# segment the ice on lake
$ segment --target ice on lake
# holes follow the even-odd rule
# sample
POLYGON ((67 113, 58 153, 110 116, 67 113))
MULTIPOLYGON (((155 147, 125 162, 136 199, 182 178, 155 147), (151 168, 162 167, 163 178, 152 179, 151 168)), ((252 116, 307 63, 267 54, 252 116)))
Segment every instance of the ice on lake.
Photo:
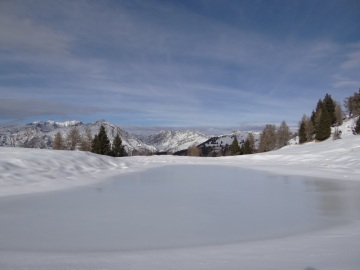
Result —
POLYGON ((301 233, 349 222, 360 218, 360 184, 348 181, 343 182, 292 176, 288 177, 268 174, 233 167, 217 166, 166 166, 137 173, 119 175, 118 178, 105 181, 100 184, 63 191, 0 198, 0 250, 17 251, 87 252, 120 251, 158 249, 225 244, 272 238, 301 233))

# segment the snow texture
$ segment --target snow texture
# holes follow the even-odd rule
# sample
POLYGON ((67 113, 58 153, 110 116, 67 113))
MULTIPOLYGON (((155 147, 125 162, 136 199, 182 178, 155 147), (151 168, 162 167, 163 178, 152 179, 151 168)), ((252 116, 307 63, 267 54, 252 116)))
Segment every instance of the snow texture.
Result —
MULTIPOLYGON (((260 170, 268 174, 303 176, 320 178, 316 181, 336 180, 339 184, 352 180, 356 185, 360 180, 360 169, 358 165, 360 158, 360 136, 352 134, 353 121, 348 121, 341 127, 342 139, 333 141, 332 139, 319 143, 312 142, 302 145, 294 144, 273 152, 244 156, 209 158, 162 156, 114 158, 76 151, 57 151, 42 149, 32 149, 0 147, 0 195, 2 199, 11 198, 26 198, 25 194, 34 195, 56 190, 63 190, 95 184, 122 174, 133 173, 170 165, 200 165, 242 168, 260 170)), ((101 252, 87 252, 66 250, 49 252, 38 250, 29 251, 13 250, 0 244, 0 269, 157 269, 290 269, 313 270, 333 269, 354 270, 360 268, 360 220, 354 217, 343 224, 318 230, 287 236, 261 240, 221 245, 210 245, 168 249, 156 249, 121 252, 117 251, 101 252)), ((360 194, 353 192, 354 200, 359 201, 360 194)), ((336 203, 330 207, 337 207, 336 203)))

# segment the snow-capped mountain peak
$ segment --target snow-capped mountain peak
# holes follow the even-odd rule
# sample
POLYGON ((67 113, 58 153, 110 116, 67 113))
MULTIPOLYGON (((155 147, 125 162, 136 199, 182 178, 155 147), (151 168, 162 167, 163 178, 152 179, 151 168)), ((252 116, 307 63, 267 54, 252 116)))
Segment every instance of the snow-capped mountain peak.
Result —
POLYGON ((33 124, 34 125, 51 125, 61 127, 66 127, 77 126, 83 124, 81 121, 76 120, 61 122, 59 122, 51 120, 46 120, 48 121, 35 121, 29 125, 33 124))

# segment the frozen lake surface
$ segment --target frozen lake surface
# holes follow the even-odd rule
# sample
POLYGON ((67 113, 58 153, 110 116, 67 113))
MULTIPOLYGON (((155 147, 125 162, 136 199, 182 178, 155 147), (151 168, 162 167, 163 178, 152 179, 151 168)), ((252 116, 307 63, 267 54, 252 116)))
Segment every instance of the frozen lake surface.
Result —
POLYGON ((179 165, 162 167, 131 174, 122 174, 118 178, 109 180, 96 185, 62 191, 0 198, 0 251, 15 252, 109 252, 177 248, 228 244, 287 236, 347 223, 360 219, 360 183, 314 179, 295 176, 287 177, 274 175, 232 167, 179 165))

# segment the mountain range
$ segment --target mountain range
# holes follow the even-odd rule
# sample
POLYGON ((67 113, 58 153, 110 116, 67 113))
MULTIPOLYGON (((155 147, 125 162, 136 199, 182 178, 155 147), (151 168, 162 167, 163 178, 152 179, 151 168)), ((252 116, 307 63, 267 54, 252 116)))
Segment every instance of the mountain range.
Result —
MULTIPOLYGON (((135 135, 128 132, 118 126, 104 120, 100 120, 93 123, 84 123, 80 121, 74 121, 58 122, 49 120, 47 121, 38 121, 27 124, 17 124, 0 126, 0 146, 34 148, 51 149, 55 134, 59 132, 65 137, 71 128, 76 127, 81 135, 85 134, 86 130, 90 130, 93 136, 98 133, 100 126, 104 126, 109 139, 111 142, 118 133, 128 154, 133 155, 139 154, 143 155, 157 153, 163 154, 168 153, 180 153, 192 146, 201 146, 202 150, 206 148, 208 152, 224 149, 231 144, 235 135, 237 136, 239 142, 245 140, 249 132, 235 131, 229 134, 218 136, 208 136, 192 130, 178 131, 162 130, 154 134, 145 136, 140 134, 135 135)), ((260 132, 252 132, 257 141, 260 132)))

